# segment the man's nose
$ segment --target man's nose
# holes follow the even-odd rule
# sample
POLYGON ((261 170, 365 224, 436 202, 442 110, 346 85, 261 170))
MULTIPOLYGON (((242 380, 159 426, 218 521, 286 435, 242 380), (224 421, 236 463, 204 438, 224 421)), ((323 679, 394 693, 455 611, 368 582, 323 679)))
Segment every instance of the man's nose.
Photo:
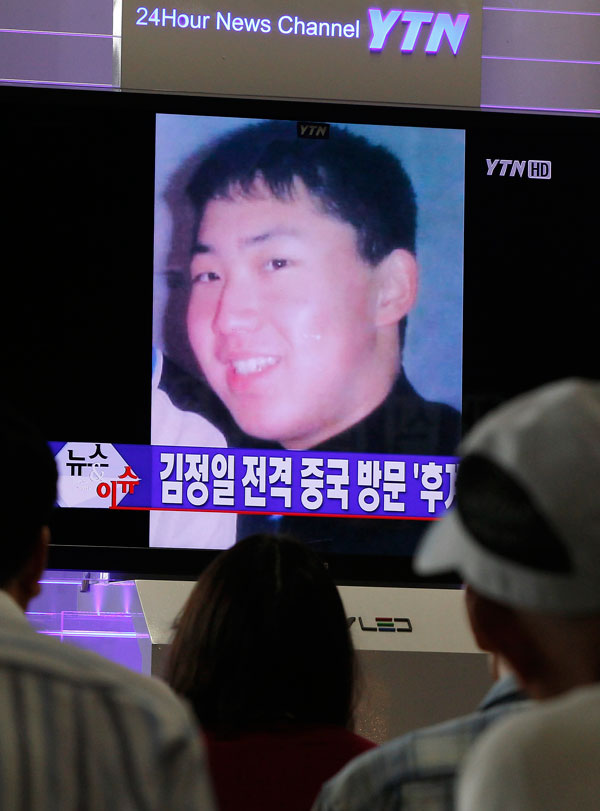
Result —
POLYGON ((229 278, 223 286, 216 310, 213 324, 215 331, 225 334, 255 330, 259 323, 259 304, 257 291, 251 280, 246 278, 238 279, 229 278))

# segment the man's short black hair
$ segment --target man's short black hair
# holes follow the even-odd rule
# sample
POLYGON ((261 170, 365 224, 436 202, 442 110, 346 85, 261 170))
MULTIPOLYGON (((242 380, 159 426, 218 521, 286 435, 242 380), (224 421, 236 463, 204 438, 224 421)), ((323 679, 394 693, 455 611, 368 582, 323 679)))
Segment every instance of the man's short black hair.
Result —
POLYGON ((19 573, 31 555, 43 526, 47 525, 56 500, 57 470, 52 452, 42 436, 35 428, 3 404, 0 408, 0 452, 2 464, 3 537, 2 551, 0 555, 0 588, 4 586, 19 573))
POLYGON ((370 143, 367 139, 338 126, 331 126, 329 139, 306 139, 298 137, 296 123, 287 121, 267 121, 257 124, 251 124, 221 138, 209 152, 191 178, 187 191, 196 209, 198 228, 208 201, 230 197, 235 193, 251 195, 256 181, 260 180, 277 199, 290 200, 295 180, 301 180, 311 195, 317 199, 325 212, 353 226, 357 234, 357 249, 362 258, 373 266, 395 249, 404 249, 415 254, 417 209, 413 186, 401 162, 385 147, 370 143))

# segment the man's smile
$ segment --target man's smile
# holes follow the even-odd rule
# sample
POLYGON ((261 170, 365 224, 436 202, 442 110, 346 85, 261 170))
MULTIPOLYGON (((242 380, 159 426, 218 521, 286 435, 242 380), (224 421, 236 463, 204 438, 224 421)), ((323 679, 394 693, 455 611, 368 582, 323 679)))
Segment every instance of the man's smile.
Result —
POLYGON ((259 373, 270 367, 274 366, 278 363, 278 359, 272 356, 258 356, 253 357, 229 361, 236 374, 244 376, 259 373))

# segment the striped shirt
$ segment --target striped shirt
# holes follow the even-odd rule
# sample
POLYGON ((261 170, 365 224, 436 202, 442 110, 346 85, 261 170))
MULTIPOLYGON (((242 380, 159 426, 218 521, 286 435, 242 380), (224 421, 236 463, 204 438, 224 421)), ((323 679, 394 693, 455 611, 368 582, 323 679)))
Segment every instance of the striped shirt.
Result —
POLYGON ((0 589, 0 810, 7 811, 150 811, 161 809, 213 811, 214 807, 206 764, 196 725, 185 707, 163 683, 138 675, 96 655, 36 634, 10 595, 0 589))
POLYGON ((454 790, 458 770, 465 756, 478 736, 497 719, 526 708, 530 704, 519 690, 511 676, 496 683, 488 693, 475 713, 443 723, 415 731, 391 741, 355 759, 325 785, 313 807, 313 811, 454 811, 454 790))

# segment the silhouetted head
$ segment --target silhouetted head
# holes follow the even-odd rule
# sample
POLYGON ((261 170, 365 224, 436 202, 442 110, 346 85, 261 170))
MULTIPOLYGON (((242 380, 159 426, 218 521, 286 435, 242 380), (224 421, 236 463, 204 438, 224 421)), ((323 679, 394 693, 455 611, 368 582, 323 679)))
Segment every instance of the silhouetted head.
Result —
POLYGON ((218 735, 226 736, 249 730, 264 729, 283 723, 348 725, 351 721, 353 690, 353 651, 343 607, 336 588, 318 555, 306 545, 290 538, 262 534, 249 537, 218 556, 200 577, 178 621, 167 672, 167 680, 175 691, 189 700, 204 728, 218 735))

